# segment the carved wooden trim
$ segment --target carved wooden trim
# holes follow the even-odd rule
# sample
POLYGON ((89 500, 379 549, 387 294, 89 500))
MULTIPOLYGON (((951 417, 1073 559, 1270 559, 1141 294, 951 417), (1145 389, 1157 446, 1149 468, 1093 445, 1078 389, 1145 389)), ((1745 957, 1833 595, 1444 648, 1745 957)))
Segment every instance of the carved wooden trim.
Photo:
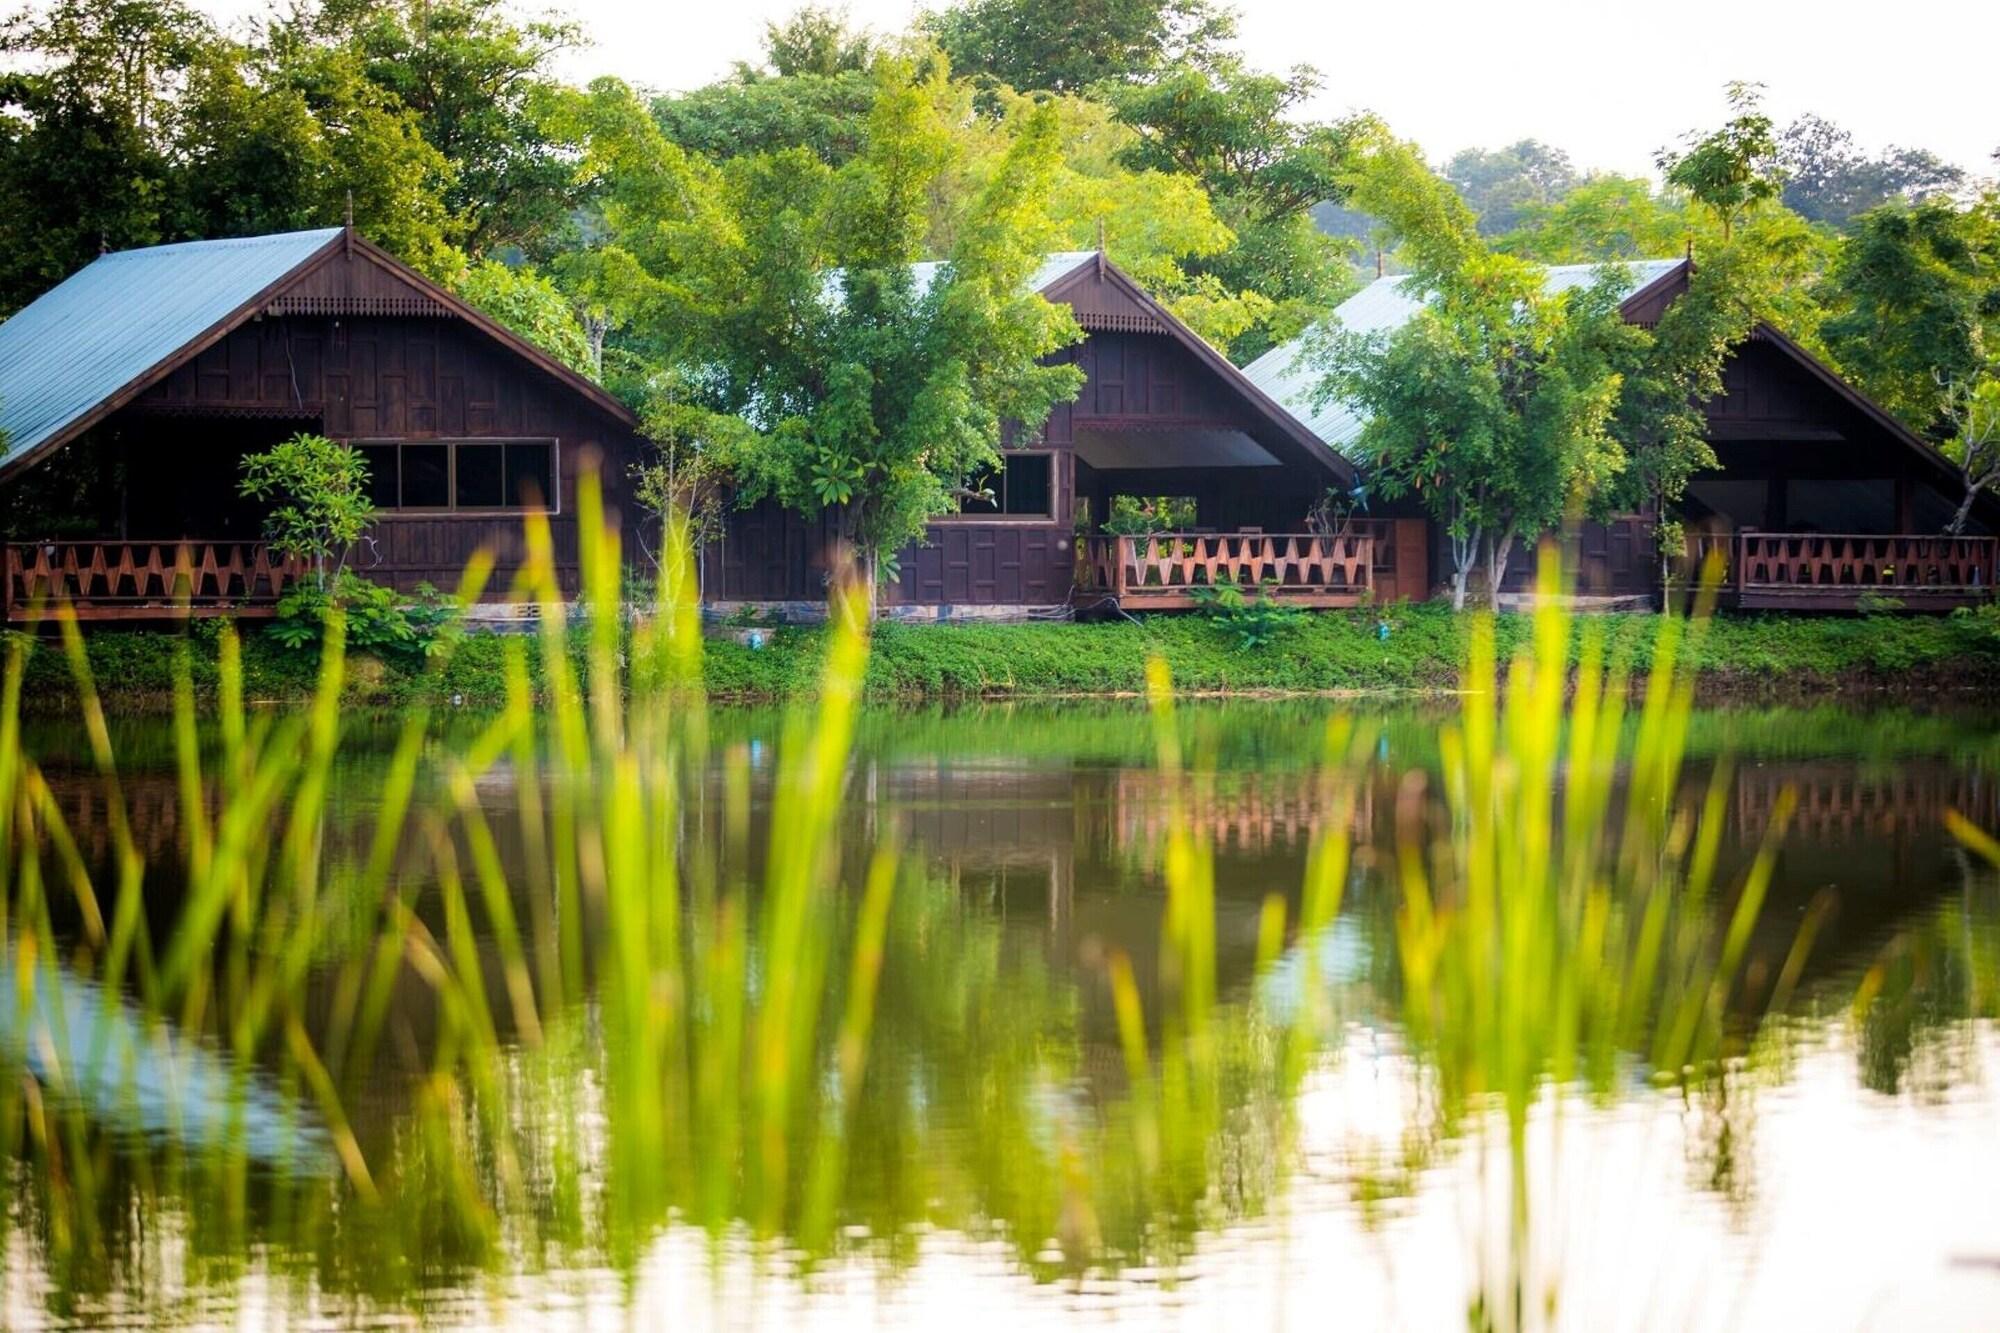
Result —
POLYGON ((450 318, 453 312, 442 303, 430 297, 416 294, 390 297, 291 295, 277 296, 265 309, 270 316, 312 316, 327 317, 360 316, 450 318))
POLYGON ((1164 322, 1149 314, 1108 313, 1096 312, 1076 312, 1078 325, 1088 331, 1103 331, 1154 334, 1164 334, 1169 331, 1164 322))

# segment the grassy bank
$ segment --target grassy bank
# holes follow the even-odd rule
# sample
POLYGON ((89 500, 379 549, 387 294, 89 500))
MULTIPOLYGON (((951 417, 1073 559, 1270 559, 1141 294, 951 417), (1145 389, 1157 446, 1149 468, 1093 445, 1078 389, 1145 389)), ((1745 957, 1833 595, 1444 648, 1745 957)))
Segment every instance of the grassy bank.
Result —
MULTIPOLYGON (((1456 687, 1471 619, 1433 605, 1366 613, 1327 613, 1285 629, 1269 644, 1247 648, 1226 624, 1189 616, 1089 624, 881 625, 868 667, 867 692, 878 700, 1114 694, 1143 691, 1147 657, 1163 655, 1181 689, 1190 692, 1438 691, 1456 687)), ((1911 690, 2000 694, 2000 640, 1991 620, 1968 617, 1861 617, 1719 616, 1694 652, 1706 690, 1751 695, 1911 690)), ((503 700, 504 640, 482 634, 465 640, 442 675, 418 667, 361 660, 347 683, 350 702, 390 706, 428 697, 486 706, 503 700)), ((712 696, 732 700, 778 699, 813 688, 824 640, 817 629, 785 629, 755 648, 722 637, 709 641, 705 666, 712 696)), ((111 706, 128 711, 165 705, 170 696, 181 636, 159 632, 97 631, 87 639, 94 673, 111 706)), ((245 641, 246 688, 257 700, 299 699, 311 692, 316 666, 311 653, 292 651, 253 631, 245 641)), ((74 694, 59 650, 50 642, 34 655, 26 688, 33 707, 62 710, 74 694)), ((1593 621, 1640 668, 1646 664, 1658 621, 1652 616, 1621 615, 1593 621)), ((199 634, 187 641, 197 692, 212 690, 217 679, 214 644, 199 634)), ((1530 629, 1527 617, 1507 616, 1497 626, 1502 660, 1530 629)))

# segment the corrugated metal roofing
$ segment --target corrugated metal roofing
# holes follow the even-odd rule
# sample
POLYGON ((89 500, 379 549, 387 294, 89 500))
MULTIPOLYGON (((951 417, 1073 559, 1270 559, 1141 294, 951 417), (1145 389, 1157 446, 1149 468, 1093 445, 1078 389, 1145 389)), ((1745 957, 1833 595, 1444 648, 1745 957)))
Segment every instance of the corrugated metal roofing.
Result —
MULTIPOLYGON (((1030 292, 1042 292, 1086 261, 1095 259, 1097 251, 1052 252, 1046 256, 1025 285, 1030 292)), ((927 292, 930 286, 948 265, 943 261, 923 261, 912 266, 919 292, 927 292)))
POLYGON ((340 234, 338 227, 249 238, 189 242, 104 255, 0 324, 0 426, 7 434, 0 451, 0 470, 55 436, 309 259, 340 234))
MULTIPOLYGON (((1297 364, 1306 339, 1301 338, 1269 351, 1244 368, 1245 375, 1335 449, 1343 449, 1357 438, 1366 420, 1350 405, 1337 400, 1315 407, 1312 393, 1322 375, 1315 369, 1297 364)), ((1343 330, 1365 334, 1392 331, 1404 325, 1425 302, 1407 291, 1403 277, 1390 276, 1376 279, 1335 309, 1332 317, 1343 330)), ((1547 268, 1545 288, 1551 295, 1590 284, 1605 266, 1600 264, 1555 265, 1547 268)), ((1632 261, 1624 265, 1631 275, 1627 294, 1639 291, 1679 267, 1681 258, 1632 261)))

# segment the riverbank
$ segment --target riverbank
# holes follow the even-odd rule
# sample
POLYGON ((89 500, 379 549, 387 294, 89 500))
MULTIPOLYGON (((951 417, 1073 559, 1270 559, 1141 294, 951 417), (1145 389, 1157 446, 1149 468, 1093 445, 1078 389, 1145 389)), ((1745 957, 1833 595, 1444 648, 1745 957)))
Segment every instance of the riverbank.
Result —
MULTIPOLYGON (((1323 613, 1278 630, 1271 642, 1251 647, 1226 623, 1189 616, 1085 624, 881 625, 870 662, 867 691, 878 700, 1103 696, 1141 692, 1148 657, 1164 656, 1180 689, 1189 693, 1441 692, 1456 687, 1472 619, 1426 604, 1371 612, 1323 613)), ((1714 694, 1771 697, 1914 692, 2000 697, 2000 636, 1991 617, 1814 617, 1717 616, 1696 649, 1703 690, 1714 694)), ((489 634, 467 636, 442 670, 361 659, 350 664, 348 693, 355 706, 396 706, 425 700, 479 706, 501 701, 505 640, 489 634)), ((814 688, 823 640, 820 630, 791 627, 764 635, 757 647, 720 636, 706 644, 705 675, 713 698, 746 702, 784 698, 814 688)), ((168 632, 97 631, 85 639, 93 673, 108 709, 146 712, 170 703, 181 636, 168 632)), ((282 701, 304 697, 313 687, 317 661, 253 631, 244 640, 245 691, 252 699, 282 701)), ((74 705, 75 692, 59 646, 45 641, 33 652, 25 693, 30 709, 60 712, 74 705)), ((1651 615, 1606 615, 1589 621, 1639 669, 1648 664, 1660 621, 1651 615)), ((214 641, 198 634, 187 640, 195 689, 212 693, 217 683, 214 641)), ((1503 657, 1530 632, 1528 617, 1502 616, 1497 627, 1503 657)))

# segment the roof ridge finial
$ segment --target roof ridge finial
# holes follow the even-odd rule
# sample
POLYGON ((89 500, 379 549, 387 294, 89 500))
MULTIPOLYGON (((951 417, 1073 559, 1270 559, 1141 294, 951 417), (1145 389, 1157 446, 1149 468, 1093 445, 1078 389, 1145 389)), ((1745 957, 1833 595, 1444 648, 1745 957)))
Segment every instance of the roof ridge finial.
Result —
POLYGON ((1106 236, 1105 219, 1101 213, 1096 219, 1096 257, 1098 276, 1102 279, 1105 271, 1106 249, 1106 236))
POLYGON ((353 195, 351 187, 345 192, 344 219, 343 223, 344 227, 351 230, 354 224, 353 195))

